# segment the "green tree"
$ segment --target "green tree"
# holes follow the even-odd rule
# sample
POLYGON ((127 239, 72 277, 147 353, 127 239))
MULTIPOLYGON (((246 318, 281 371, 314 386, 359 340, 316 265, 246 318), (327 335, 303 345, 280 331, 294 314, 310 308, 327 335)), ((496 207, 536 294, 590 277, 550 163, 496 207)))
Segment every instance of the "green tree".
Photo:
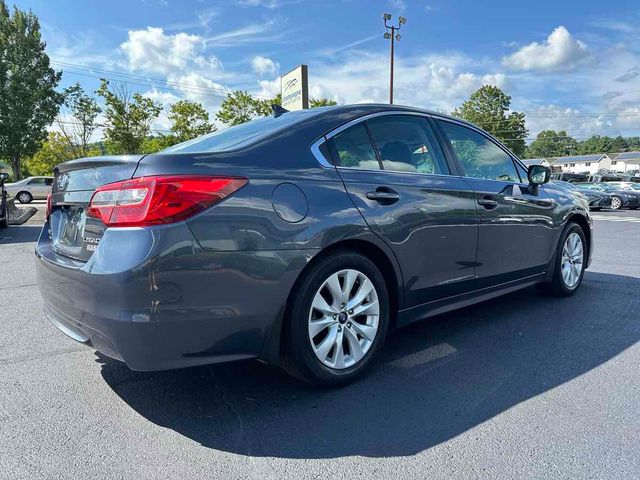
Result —
POLYGON ((47 139, 42 144, 41 148, 30 158, 24 161, 30 175, 51 175, 54 167, 60 163, 79 157, 74 156, 64 135, 58 132, 49 132, 47 139))
POLYGON ((159 135, 147 137, 142 144, 140 153, 149 154, 155 153, 171 146, 179 142, 178 138, 174 135, 159 135))
POLYGON ((216 131, 216 127, 209 122, 209 114, 200 103, 181 100, 171 105, 168 117, 172 122, 171 131, 176 138, 177 142, 182 142, 216 131))
POLYGON ((265 116, 266 107, 264 101, 258 100, 253 97, 246 91, 237 90, 228 94, 216 116, 218 120, 230 126, 238 125, 249 121, 258 116, 265 116))
POLYGON ((526 156, 529 158, 544 158, 574 154, 577 152, 577 141, 570 136, 568 136, 566 131, 543 130, 539 133, 536 138, 526 149, 526 156))
POLYGON ((475 124, 500 140, 516 154, 521 156, 525 151, 526 146, 525 141, 528 132, 525 123, 524 113, 510 112, 511 97, 495 86, 485 85, 472 94, 468 100, 463 103, 461 107, 453 112, 454 115, 475 124))
POLYGON ((20 10, 16 8, 10 13, 4 0, 0 0, 0 157, 7 159, 11 167, 14 179, 21 178, 21 163, 24 158, 34 154, 47 136, 46 127, 53 122, 63 98, 55 89, 61 79, 61 72, 54 71, 50 66, 50 60, 45 51, 45 44, 41 38, 39 21, 33 13, 20 10))
POLYGON ((326 98, 317 98, 315 99, 311 99, 310 102, 310 108, 320 107, 327 106, 333 106, 337 105, 337 102, 333 100, 326 98))
POLYGON ((124 84, 111 89, 107 80, 102 79, 100 87, 97 92, 105 101, 105 114, 107 126, 104 133, 106 146, 109 153, 118 154, 130 154, 141 153, 144 141, 149 136, 151 124, 159 115, 162 108, 150 99, 137 93, 131 94, 124 84))
POLYGON ((98 127, 96 123, 96 117, 100 114, 101 110, 95 97, 87 95, 78 82, 63 91, 64 99, 63 108, 57 118, 56 123, 67 143, 75 158, 80 158, 88 156, 90 140, 93 134, 98 127))
POLYGON ((611 137, 598 135, 593 135, 593 136, 583 141, 579 142, 578 147, 578 154, 592 154, 605 153, 612 152, 613 139, 611 137))

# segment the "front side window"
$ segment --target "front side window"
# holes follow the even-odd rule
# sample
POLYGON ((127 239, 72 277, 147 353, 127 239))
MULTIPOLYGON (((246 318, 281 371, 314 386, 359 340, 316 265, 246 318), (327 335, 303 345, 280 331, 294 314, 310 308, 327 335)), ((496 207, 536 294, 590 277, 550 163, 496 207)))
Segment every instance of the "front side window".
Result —
POLYGON ((425 118, 415 116, 391 115, 368 120, 367 122, 373 141, 377 148, 384 171, 385 170, 405 172, 432 174, 446 174, 450 173, 438 144, 425 118))
POLYGON ((477 178, 513 182, 519 182, 520 180, 511 157, 496 144, 483 135, 469 128, 446 121, 438 121, 438 122, 458 159, 464 168, 466 176, 477 178))
POLYGON ((333 161, 336 166, 369 170, 379 170, 380 166, 378 161, 367 131, 363 123, 359 123, 333 136, 329 141, 329 146, 333 161))

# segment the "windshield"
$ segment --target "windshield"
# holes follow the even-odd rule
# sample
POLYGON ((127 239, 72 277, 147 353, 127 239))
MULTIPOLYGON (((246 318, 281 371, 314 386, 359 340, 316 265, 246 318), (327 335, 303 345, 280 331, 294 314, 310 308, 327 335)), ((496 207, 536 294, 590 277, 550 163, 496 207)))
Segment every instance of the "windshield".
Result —
POLYGON ((613 185, 606 184, 602 183, 604 184, 593 185, 597 188, 603 191, 608 192, 614 191, 619 189, 619 188, 613 185))
POLYGON ((277 117, 264 117, 252 120, 243 124, 223 129, 167 148, 158 153, 187 153, 222 152, 243 148, 256 142, 273 132, 287 128, 294 124, 328 109, 325 107, 289 112, 277 117))

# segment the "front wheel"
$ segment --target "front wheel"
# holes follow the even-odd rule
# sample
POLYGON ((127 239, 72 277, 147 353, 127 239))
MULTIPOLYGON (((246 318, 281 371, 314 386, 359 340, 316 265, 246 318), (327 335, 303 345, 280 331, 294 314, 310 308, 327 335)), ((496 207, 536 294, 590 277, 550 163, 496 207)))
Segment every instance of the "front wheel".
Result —
POLYGON ((285 326, 282 363, 285 370, 296 377, 311 383, 328 386, 344 385, 358 379, 375 360, 384 342, 388 330, 390 305, 388 291, 382 274, 372 261, 358 253, 348 250, 335 252, 322 259, 303 275, 292 293, 285 326))
POLYGON ((28 192, 24 191, 23 192, 19 192, 17 196, 16 197, 21 204, 30 203, 33 199, 32 195, 28 192))
POLYGON ((581 226, 573 222, 568 224, 561 238, 557 248, 553 276, 550 282, 546 283, 540 285, 540 289, 546 293, 550 293, 557 296, 569 296, 576 292, 582 282, 586 266, 587 258, 587 246, 585 234, 581 226))

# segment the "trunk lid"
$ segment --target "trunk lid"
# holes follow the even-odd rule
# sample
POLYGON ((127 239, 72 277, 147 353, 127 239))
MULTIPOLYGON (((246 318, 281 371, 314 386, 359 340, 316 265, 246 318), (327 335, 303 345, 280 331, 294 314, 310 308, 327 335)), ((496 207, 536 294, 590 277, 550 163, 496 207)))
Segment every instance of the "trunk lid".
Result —
POLYGON ((97 187, 110 183, 132 178, 137 166, 143 155, 116 156, 85 158, 66 162, 57 166, 54 170, 54 179, 51 202, 52 210, 49 218, 52 246, 58 254, 86 262, 97 248, 104 232, 104 224, 99 220, 87 216, 86 211, 91 198, 97 187))

